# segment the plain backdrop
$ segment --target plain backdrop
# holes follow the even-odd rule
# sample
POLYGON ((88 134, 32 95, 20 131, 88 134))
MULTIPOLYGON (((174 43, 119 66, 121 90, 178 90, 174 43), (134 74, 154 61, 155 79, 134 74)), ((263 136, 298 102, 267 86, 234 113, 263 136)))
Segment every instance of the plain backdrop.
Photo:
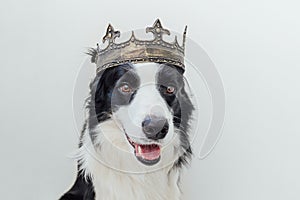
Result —
POLYGON ((99 42, 109 21, 123 31, 146 27, 159 17, 165 26, 172 30, 181 31, 186 23, 189 27, 189 36, 203 47, 214 62, 223 79, 226 96, 226 118, 222 136, 218 144, 210 156, 203 160, 195 158, 190 168, 186 171, 185 184, 188 195, 187 199, 220 200, 276 200, 287 199, 292 200, 300 198, 300 162, 299 158, 300 146, 300 108, 299 104, 300 100, 300 26, 299 1, 285 0, 240 0, 160 1, 156 0, 148 1, 102 1, 54 0, 50 1, 36 0, 0 0, 0 15, 0 142, 0 191, 1 199, 51 200, 56 199, 71 185, 75 175, 75 162, 69 157, 76 148, 78 140, 72 109, 72 93, 77 73, 80 65, 86 57, 84 53, 87 47, 95 46, 95 42, 99 42))

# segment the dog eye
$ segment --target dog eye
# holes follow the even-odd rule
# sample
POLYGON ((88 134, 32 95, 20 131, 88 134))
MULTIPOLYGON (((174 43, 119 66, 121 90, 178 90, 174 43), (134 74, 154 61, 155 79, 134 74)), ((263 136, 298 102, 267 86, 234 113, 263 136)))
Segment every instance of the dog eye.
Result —
POLYGON ((120 88, 119 88, 121 92, 126 93, 131 93, 132 92, 132 88, 127 84, 122 85, 120 88))
POLYGON ((166 93, 169 94, 173 94, 175 92, 175 88, 171 86, 168 86, 166 89, 166 93))

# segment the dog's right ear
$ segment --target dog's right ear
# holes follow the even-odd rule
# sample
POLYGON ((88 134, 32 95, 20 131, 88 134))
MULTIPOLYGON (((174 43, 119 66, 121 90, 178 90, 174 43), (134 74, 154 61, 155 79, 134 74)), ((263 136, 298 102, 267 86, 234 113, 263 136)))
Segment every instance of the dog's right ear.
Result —
POLYGON ((89 48, 87 53, 86 51, 86 54, 91 56, 91 62, 94 63, 96 62, 97 50, 94 48, 89 48))

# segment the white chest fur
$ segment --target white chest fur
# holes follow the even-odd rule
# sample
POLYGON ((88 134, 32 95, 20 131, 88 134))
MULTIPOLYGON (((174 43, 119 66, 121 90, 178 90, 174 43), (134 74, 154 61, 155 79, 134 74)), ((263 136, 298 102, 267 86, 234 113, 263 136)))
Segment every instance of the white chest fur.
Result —
POLYGON ((93 174, 93 180, 94 188, 96 196, 95 200, 154 200, 170 200, 168 199, 176 200, 180 200, 180 191, 178 185, 177 186, 178 174, 174 171, 169 175, 163 170, 146 174, 127 174, 103 167, 99 172, 93 174))

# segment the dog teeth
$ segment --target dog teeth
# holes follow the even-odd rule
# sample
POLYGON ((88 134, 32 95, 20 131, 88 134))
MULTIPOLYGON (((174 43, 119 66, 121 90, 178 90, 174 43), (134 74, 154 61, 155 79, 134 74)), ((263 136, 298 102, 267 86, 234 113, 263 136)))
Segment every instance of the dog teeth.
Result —
POLYGON ((142 153, 142 150, 140 146, 138 146, 138 153, 142 153))

